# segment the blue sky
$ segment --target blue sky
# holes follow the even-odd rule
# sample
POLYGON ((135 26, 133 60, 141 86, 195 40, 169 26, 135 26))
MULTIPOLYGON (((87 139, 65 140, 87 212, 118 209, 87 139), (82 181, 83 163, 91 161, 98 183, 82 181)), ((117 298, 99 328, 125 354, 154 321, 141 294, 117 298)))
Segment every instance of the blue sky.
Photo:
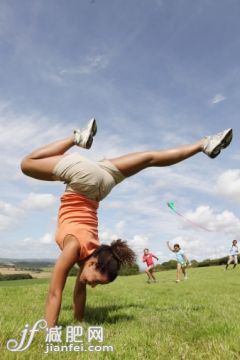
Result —
POLYGON ((2 165, 0 195, 0 256, 16 258, 56 258, 59 253, 54 237, 59 198, 64 190, 64 184, 43 182, 27 178, 20 172, 19 165, 21 158, 35 148, 71 134, 73 128, 79 127, 92 117, 97 118, 99 130, 91 151, 76 149, 91 159, 119 156, 129 152, 173 147, 193 142, 204 136, 232 126, 235 131, 232 145, 216 159, 212 160, 201 154, 173 167, 149 169, 123 182, 102 202, 99 212, 99 232, 101 241, 107 243, 118 237, 126 239, 141 257, 143 247, 148 247, 159 256, 161 262, 173 257, 166 248, 166 241, 179 242, 190 258, 201 259, 222 256, 227 254, 233 238, 240 240, 239 202, 240 198, 240 124, 239 119, 240 85, 240 25, 239 21, 240 5, 238 1, 138 0, 98 0, 0 1, 0 156, 2 165), (191 225, 172 213, 166 206, 166 201, 174 200, 179 210, 193 221, 212 230, 205 232, 191 225))

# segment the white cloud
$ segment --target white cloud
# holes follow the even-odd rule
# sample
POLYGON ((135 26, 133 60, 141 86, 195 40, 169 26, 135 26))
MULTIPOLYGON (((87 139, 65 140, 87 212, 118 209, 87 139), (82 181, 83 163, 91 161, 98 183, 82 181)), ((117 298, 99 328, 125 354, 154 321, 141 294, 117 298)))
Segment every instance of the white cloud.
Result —
POLYGON ((0 211, 7 216, 12 216, 14 217, 20 215, 18 214, 22 214, 22 211, 17 207, 5 202, 1 201, 0 202, 0 211))
MULTIPOLYGON (((221 213, 217 213, 212 209, 208 206, 200 206, 194 211, 187 211, 184 215, 188 219, 194 224, 196 224, 196 231, 197 229, 197 225, 199 225, 210 230, 211 231, 217 233, 224 233, 236 237, 240 234, 240 222, 239 218, 235 216, 231 211, 226 210, 221 213)), ((187 221, 183 224, 183 228, 189 228, 187 221)))
MULTIPOLYGON (((216 234, 215 232, 212 236, 208 237, 203 236, 199 234, 192 236, 181 235, 171 239, 171 245, 178 243, 186 255, 190 260, 194 259, 200 261, 204 259, 211 259, 223 257, 227 255, 228 249, 231 245, 231 242, 226 243, 222 241, 221 237, 218 237, 217 242, 215 240, 216 234)), ((175 259, 175 255, 173 253, 169 255, 170 258, 175 259)))
POLYGON ((65 82, 62 76, 56 73, 56 74, 54 73, 50 73, 52 74, 43 74, 44 78, 45 78, 50 82, 56 85, 60 86, 64 86, 65 84, 65 82))
POLYGON ((138 235, 134 235, 134 237, 128 241, 129 246, 135 251, 137 255, 142 255, 143 251, 143 249, 148 247, 149 245, 149 241, 148 237, 139 235, 137 234, 138 235))
POLYGON ((16 243, 13 250, 10 253, 8 246, 4 246, 4 248, 0 249, 1 253, 6 254, 3 256, 9 256, 8 252, 12 258, 19 258, 23 257, 32 258, 56 258, 60 251, 54 240, 54 235, 48 232, 43 235, 39 237, 34 237, 28 236, 21 240, 16 243))
POLYGON ((11 226, 14 221, 15 220, 10 217, 2 214, 0 214, 0 230, 4 230, 10 227, 11 227, 11 226))
POLYGON ((114 200, 114 201, 111 200, 105 203, 104 204, 103 206, 108 209, 120 209, 125 207, 125 205, 123 201, 119 201, 118 199, 118 201, 114 200))
POLYGON ((231 169, 224 172, 218 177, 216 186, 216 190, 219 194, 227 197, 233 200, 240 201, 240 170, 236 169, 231 169))
POLYGON ((19 114, 7 108, 7 111, 3 111, 0 115, 0 130, 1 134, 0 141, 0 145, 1 149, 7 150, 8 154, 17 153, 19 149, 28 149, 30 151, 37 147, 42 145, 55 139, 66 135, 67 131, 71 128, 71 124, 66 125, 59 127, 59 123, 55 122, 54 119, 50 119, 37 113, 27 114, 19 114), (11 147, 9 147, 9 142, 11 143, 11 147), (48 125, 52 122, 51 126, 48 125))
POLYGON ((62 69, 59 73, 60 76, 65 75, 87 75, 102 69, 106 68, 109 62, 109 60, 107 56, 102 54, 97 54, 99 55, 92 56, 88 56, 84 59, 80 65, 74 67, 62 69))
POLYGON ((0 114, 4 112, 5 110, 9 108, 10 104, 10 102, 2 99, 0 99, 0 114))
POLYGON ((163 176, 156 176, 156 171, 154 177, 152 173, 150 176, 156 179, 153 184, 156 188, 169 188, 171 185, 173 188, 177 186, 179 188, 186 188, 200 191, 206 193, 211 193, 212 191, 211 186, 208 185, 215 180, 212 179, 211 169, 209 170, 208 179, 203 175, 201 171, 200 172, 192 166, 193 167, 186 165, 180 170, 172 168, 164 169, 165 172, 163 176), (193 176, 189 176, 190 173, 193 176))
POLYGON ((38 238, 28 237, 24 238, 23 240, 19 242, 19 245, 24 247, 26 246, 30 246, 34 249, 38 249, 45 248, 45 245, 52 244, 54 243, 54 238, 52 233, 47 233, 42 236, 38 238))
POLYGON ((110 230, 103 225, 100 227, 99 236, 100 242, 105 244, 109 244, 114 240, 115 240, 122 237, 117 233, 116 228, 112 230, 110 230))
POLYGON ((100 241, 104 243, 109 241, 110 238, 111 240, 111 236, 109 232, 107 231, 103 231, 99 233, 99 239, 102 240, 100 241))
POLYGON ((225 100, 226 100, 226 97, 221 94, 217 94, 211 99, 210 103, 212 104, 216 104, 225 100))
POLYGON ((126 224, 126 221, 123 220, 119 221, 116 225, 116 229, 118 232, 122 232, 125 228, 126 224))
POLYGON ((32 242, 32 238, 31 237, 27 237, 23 239, 19 244, 22 246, 24 246, 30 244, 32 242))
POLYGON ((25 200, 22 201, 21 206, 23 209, 30 210, 43 210, 43 209, 51 207, 54 203, 55 205, 56 197, 51 194, 44 194, 30 193, 25 200))
POLYGON ((101 226, 101 230, 99 233, 99 237, 101 242, 109 244, 110 242, 119 238, 124 239, 122 240, 127 240, 128 245, 138 254, 142 254, 144 248, 148 247, 149 243, 149 240, 147 236, 145 236, 137 234, 130 238, 129 237, 125 237, 125 234, 123 234, 123 229, 124 229, 126 225, 125 221, 121 221, 115 225, 113 230, 108 230, 105 226, 101 226))
POLYGON ((176 237, 171 240, 171 245, 178 244, 179 244, 182 249, 188 253, 192 253, 197 252, 201 245, 200 240, 198 239, 192 240, 190 237, 184 236, 181 235, 176 237))
POLYGON ((49 233, 47 233, 39 239, 39 242, 42 244, 49 244, 54 242, 53 234, 49 233))
POLYGON ((121 237, 119 235, 115 233, 110 230, 99 231, 99 236, 100 242, 106 244, 110 244, 112 241, 117 239, 121 237))
POLYGON ((12 227, 13 225, 17 224, 20 218, 23 214, 25 212, 18 207, 10 204, 6 202, 0 201, 0 230, 5 230, 12 227))
POLYGON ((30 193, 26 199, 19 203, 15 205, 2 201, 0 201, 0 230, 4 230, 9 229, 18 224, 21 218, 23 218, 27 210, 44 210, 50 207, 55 204, 56 199, 53 195, 49 194, 44 194, 30 193))
POLYGON ((71 133, 71 129, 74 128, 74 124, 69 123, 66 125, 59 126, 60 122, 41 115, 38 113, 19 113, 14 111, 11 107, 8 102, 0 99, 0 146, 1 150, 0 157, 0 161, 4 168, 0 175, 1 180, 14 181, 25 178, 21 172, 20 167, 21 159, 26 155, 35 149, 53 141, 59 138, 62 138, 71 133))

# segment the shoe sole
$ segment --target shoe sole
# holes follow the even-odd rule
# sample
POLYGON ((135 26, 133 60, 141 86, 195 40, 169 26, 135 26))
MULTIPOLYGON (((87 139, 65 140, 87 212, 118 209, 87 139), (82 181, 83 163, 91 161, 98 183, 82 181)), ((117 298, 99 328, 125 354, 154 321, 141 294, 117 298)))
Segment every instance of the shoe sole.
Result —
POLYGON ((93 136, 90 134, 88 139, 86 143, 86 149, 90 149, 92 145, 93 141, 93 136))
POLYGON ((217 157, 220 154, 221 150, 225 148, 231 144, 233 134, 232 129, 229 129, 225 134, 218 145, 213 149, 211 154, 210 157, 213 158, 217 157))
POLYGON ((97 126, 96 119, 92 118, 94 119, 91 119, 89 124, 88 125, 89 136, 86 142, 86 149, 90 149, 92 145, 93 141, 93 137, 96 135, 97 131, 97 126))
POLYGON ((96 135, 97 131, 97 125, 96 120, 97 119, 93 118, 89 121, 91 122, 88 124, 88 129, 93 137, 96 135))

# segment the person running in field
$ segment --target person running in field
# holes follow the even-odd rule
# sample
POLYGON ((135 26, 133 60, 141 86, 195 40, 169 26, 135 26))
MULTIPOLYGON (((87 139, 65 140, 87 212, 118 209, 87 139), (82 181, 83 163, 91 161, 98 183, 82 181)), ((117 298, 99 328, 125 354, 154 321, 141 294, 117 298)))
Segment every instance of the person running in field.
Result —
POLYGON ((228 261, 226 265, 226 268, 225 269, 227 270, 229 265, 234 262, 233 269, 237 266, 238 262, 238 254, 239 252, 237 244, 237 240, 233 240, 232 243, 232 245, 230 249, 228 261))
POLYGON ((123 264, 133 264, 135 260, 135 254, 123 240, 114 241, 111 245, 100 245, 98 237, 98 229, 97 210, 100 202, 109 194, 113 187, 125 179, 134 175, 146 168, 153 167, 170 166, 201 152, 203 152, 213 159, 225 148, 230 144, 232 137, 232 129, 228 129, 215 135, 206 137, 192 144, 169 150, 155 150, 133 153, 115 158, 92 161, 84 157, 79 153, 65 153, 75 145, 86 149, 90 148, 97 131, 96 119, 91 119, 85 129, 75 130, 73 135, 61 140, 54 142, 34 151, 25 157, 21 163, 21 168, 24 174, 33 178, 46 181, 60 181, 66 183, 66 189, 61 198, 56 235, 56 241, 62 251, 55 265, 52 275, 46 305, 45 317, 49 327, 54 327, 57 323, 61 306, 63 291, 69 271, 76 262, 80 265, 73 296, 75 319, 82 320, 86 301, 86 286, 89 285, 93 287, 99 284, 106 284, 114 280, 118 275, 120 268, 123 264))
POLYGON ((172 246, 171 246, 169 241, 168 240, 167 245, 170 251, 174 252, 176 256, 177 266, 177 276, 176 281, 177 283, 181 281, 180 280, 181 272, 182 272, 184 276, 184 280, 187 280, 187 277, 186 268, 189 261, 187 257, 181 249, 179 244, 175 244, 172 246))
POLYGON ((147 268, 145 271, 148 277, 148 283, 151 283, 151 278, 155 283, 156 281, 156 279, 153 273, 154 271, 154 262, 153 258, 155 258, 158 262, 158 257, 157 257, 152 253, 149 252, 149 249, 146 248, 144 249, 143 262, 146 262, 147 268))

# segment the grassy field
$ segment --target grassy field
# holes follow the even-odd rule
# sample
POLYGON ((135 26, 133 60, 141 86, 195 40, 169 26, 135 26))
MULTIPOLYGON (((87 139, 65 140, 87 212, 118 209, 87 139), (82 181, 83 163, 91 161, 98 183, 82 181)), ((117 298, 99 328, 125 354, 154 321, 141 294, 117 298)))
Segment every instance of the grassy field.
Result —
MULTIPOLYGON (((178 284, 175 283, 175 271, 162 272, 157 274, 159 282, 155 284, 147 284, 145 274, 127 277, 119 277, 114 283, 88 290, 88 304, 85 321, 82 325, 84 331, 82 339, 87 346, 87 339, 85 335, 89 326, 102 326, 104 333, 103 344, 93 340, 90 345, 110 345, 114 348, 114 352, 59 352, 44 354, 46 347, 44 333, 38 333, 29 349, 24 352, 12 353, 6 349, 6 340, 14 338, 20 340, 20 334, 27 322, 32 325, 43 316, 43 310, 48 284, 47 279, 4 282, 0 282, 0 294, 1 304, 0 327, 1 359, 126 359, 133 360, 137 359, 190 360, 240 359, 240 304, 239 300, 240 276, 240 267, 235 270, 224 271, 223 267, 189 269, 189 279, 178 284)), ((63 336, 67 325, 77 325, 72 318, 71 302, 74 280, 72 276, 68 281, 64 292, 62 310, 59 323, 63 328, 63 336)))

